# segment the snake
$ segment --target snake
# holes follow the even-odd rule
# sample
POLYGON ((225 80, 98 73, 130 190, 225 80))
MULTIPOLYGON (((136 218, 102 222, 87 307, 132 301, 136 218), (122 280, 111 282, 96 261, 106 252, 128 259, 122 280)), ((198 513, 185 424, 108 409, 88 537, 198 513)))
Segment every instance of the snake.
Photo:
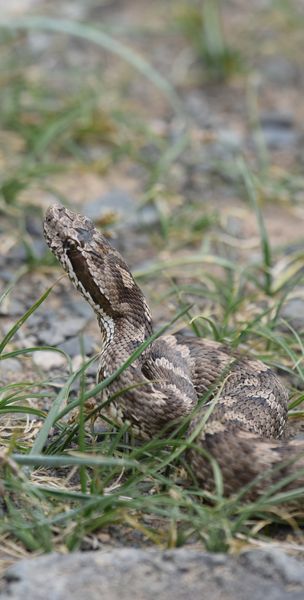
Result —
POLYGON ((160 335, 148 343, 154 331, 151 313, 148 303, 121 254, 99 230, 89 218, 56 203, 47 208, 44 221, 44 235, 47 244, 60 263, 72 282, 95 312, 101 335, 101 344, 97 378, 99 382, 119 372, 103 392, 102 400, 109 398, 107 413, 117 426, 128 425, 134 436, 144 440, 170 436, 173 429, 182 423, 186 423, 185 442, 186 463, 198 484, 205 490, 215 490, 216 464, 220 469, 223 492, 227 497, 245 488, 250 499, 261 496, 270 485, 281 485, 287 491, 304 486, 304 442, 297 439, 288 440, 284 437, 288 408, 288 391, 274 371, 260 360, 239 353, 223 343, 179 332, 160 335), (143 345, 144 349, 125 369, 120 369, 134 352, 143 345))

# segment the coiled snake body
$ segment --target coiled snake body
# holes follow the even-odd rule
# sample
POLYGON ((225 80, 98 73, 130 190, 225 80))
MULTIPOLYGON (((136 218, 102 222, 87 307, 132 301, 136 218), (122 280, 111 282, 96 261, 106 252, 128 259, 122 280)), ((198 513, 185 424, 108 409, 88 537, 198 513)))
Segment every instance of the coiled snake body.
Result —
MULTIPOLYGON (((267 477, 256 483, 251 494, 257 495, 268 485, 290 475, 292 480, 284 488, 304 486, 304 473, 295 481, 292 477, 293 472, 304 469, 304 443, 295 440, 287 442, 279 439, 283 433, 287 416, 287 391, 272 371, 259 360, 244 359, 217 342, 178 335, 164 335, 153 342, 107 389, 109 394, 124 390, 110 405, 111 415, 119 424, 128 421, 136 434, 143 438, 151 438, 173 423, 192 413, 200 397, 214 387, 217 396, 214 409, 206 420, 206 405, 199 408, 190 423, 189 434, 203 421, 207 420, 195 440, 197 448, 188 450, 189 461, 197 479, 204 488, 213 489, 213 470, 208 455, 214 458, 221 468, 225 494, 231 494, 267 471, 267 477)), ((151 335, 153 329, 150 310, 142 292, 134 280, 123 258, 94 226, 90 220, 59 205, 52 205, 47 211, 44 224, 44 232, 47 244, 59 260, 72 281, 95 311, 101 332, 102 342, 99 375, 100 380, 109 375, 122 364, 139 345, 151 335)))

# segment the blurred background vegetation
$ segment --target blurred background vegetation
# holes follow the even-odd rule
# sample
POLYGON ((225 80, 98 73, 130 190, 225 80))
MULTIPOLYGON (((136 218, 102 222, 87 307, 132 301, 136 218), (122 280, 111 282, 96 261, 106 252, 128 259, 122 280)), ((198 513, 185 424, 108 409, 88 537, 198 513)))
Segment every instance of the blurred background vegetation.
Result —
MULTIPOLYGON (((224 191, 215 189, 224 181, 231 193, 239 195, 240 176, 236 158, 245 156, 263 202, 270 199, 294 202, 302 197, 302 109, 300 100, 302 89, 303 6, 301 2, 277 0, 256 2, 253 8, 248 1, 201 1, 179 2, 167 0, 155 3, 126 1, 52 2, 15 2, 3 11, 0 43, 1 101, 1 210, 12 217, 38 209, 54 199, 70 202, 95 198, 103 193, 102 182, 113 176, 117 180, 126 174, 139 183, 136 201, 154 203, 161 219, 163 236, 167 234, 173 218, 175 227, 185 220, 192 230, 197 231, 209 218, 199 213, 197 221, 189 213, 189 201, 200 213, 209 211, 211 201, 215 208, 224 191), (209 202, 210 185, 215 185, 214 197, 209 202), (183 200, 178 202, 176 195, 183 195, 183 200), (175 218, 177 205, 180 219, 175 218)), ((28 242, 31 252, 35 256, 30 235, 28 242)))

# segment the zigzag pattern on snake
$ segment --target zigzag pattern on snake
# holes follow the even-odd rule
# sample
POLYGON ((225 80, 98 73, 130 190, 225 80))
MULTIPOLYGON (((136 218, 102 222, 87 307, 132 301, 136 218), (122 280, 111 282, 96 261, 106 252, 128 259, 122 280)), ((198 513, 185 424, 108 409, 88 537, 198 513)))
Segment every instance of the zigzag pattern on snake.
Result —
MULTIPOLYGON (((276 375, 260 361, 242 357, 219 343, 205 339, 176 335, 163 335, 155 340, 107 389, 107 394, 111 395, 123 389, 130 388, 110 403, 109 410, 112 418, 119 424, 129 422, 135 434, 146 440, 157 435, 165 428, 191 414, 197 405, 200 397, 211 389, 217 394, 214 409, 195 440, 197 448, 188 450, 188 458, 198 481, 206 489, 213 489, 213 470, 208 455, 214 458, 221 468, 225 494, 229 495, 267 471, 267 478, 257 482, 251 494, 257 495, 268 485, 299 470, 303 470, 296 481, 289 482, 284 489, 304 486, 304 443, 296 440, 287 442, 281 439, 286 424, 288 394, 276 375)), ((121 255, 95 227, 89 219, 56 204, 48 208, 44 223, 44 233, 47 244, 58 259, 74 284, 95 311, 101 332, 102 344, 98 377, 100 381, 118 368, 143 341, 150 337, 153 330, 150 309, 142 292, 136 283, 121 255)), ((189 425, 189 435, 205 417, 207 408, 204 404, 196 412, 189 425)))

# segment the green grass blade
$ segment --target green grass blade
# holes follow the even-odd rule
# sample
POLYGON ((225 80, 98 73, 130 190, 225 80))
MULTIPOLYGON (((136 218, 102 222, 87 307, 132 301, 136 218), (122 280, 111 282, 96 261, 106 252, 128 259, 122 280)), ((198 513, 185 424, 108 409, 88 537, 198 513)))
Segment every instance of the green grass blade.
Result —
POLYGON ((271 272, 272 262, 271 249, 267 232, 264 221, 263 216, 258 200, 253 178, 243 158, 238 158, 237 165, 245 186, 246 191, 251 205, 256 216, 260 237, 264 271, 264 280, 265 292, 271 296, 272 291, 272 277, 271 272))
POLYGON ((137 279, 153 275, 164 270, 176 268, 194 264, 202 265, 204 264, 208 264, 220 266, 228 269, 237 270, 238 266, 234 262, 229 260, 222 257, 204 253, 200 254, 195 254, 184 258, 182 257, 174 260, 159 262, 155 262, 152 266, 142 270, 138 270, 133 272, 134 277, 137 279))
POLYGON ((68 398, 70 391, 71 386, 75 380, 91 363, 95 359, 90 359, 75 372, 70 376, 68 380, 64 386, 60 391, 53 403, 49 412, 43 424, 31 449, 30 454, 32 455, 39 454, 42 450, 45 444, 48 437, 49 432, 55 421, 58 415, 58 413, 62 405, 68 398))
POLYGON ((62 456, 58 455, 51 456, 31 452, 26 455, 15 453, 11 453, 11 457, 18 465, 54 467, 75 466, 104 466, 135 467, 144 471, 144 467, 134 460, 130 460, 126 458, 122 458, 99 456, 93 456, 89 454, 81 455, 82 454, 72 456, 66 455, 62 456))
POLYGON ((27 310, 21 318, 19 318, 13 326, 4 337, 0 345, 0 353, 1 355, 4 349, 7 344, 24 323, 35 311, 44 301, 48 296, 54 287, 52 285, 46 292, 42 294, 40 298, 27 310))
POLYGON ((28 267, 27 266, 23 266, 19 268, 15 274, 13 279, 0 295, 0 305, 14 287, 19 279, 28 271, 28 267))
POLYGON ((0 407, 0 414, 6 414, 10 413, 13 414, 17 413, 28 414, 32 414, 37 416, 41 418, 45 418, 45 414, 43 411, 31 407, 18 405, 19 406, 8 406, 4 408, 0 407))

